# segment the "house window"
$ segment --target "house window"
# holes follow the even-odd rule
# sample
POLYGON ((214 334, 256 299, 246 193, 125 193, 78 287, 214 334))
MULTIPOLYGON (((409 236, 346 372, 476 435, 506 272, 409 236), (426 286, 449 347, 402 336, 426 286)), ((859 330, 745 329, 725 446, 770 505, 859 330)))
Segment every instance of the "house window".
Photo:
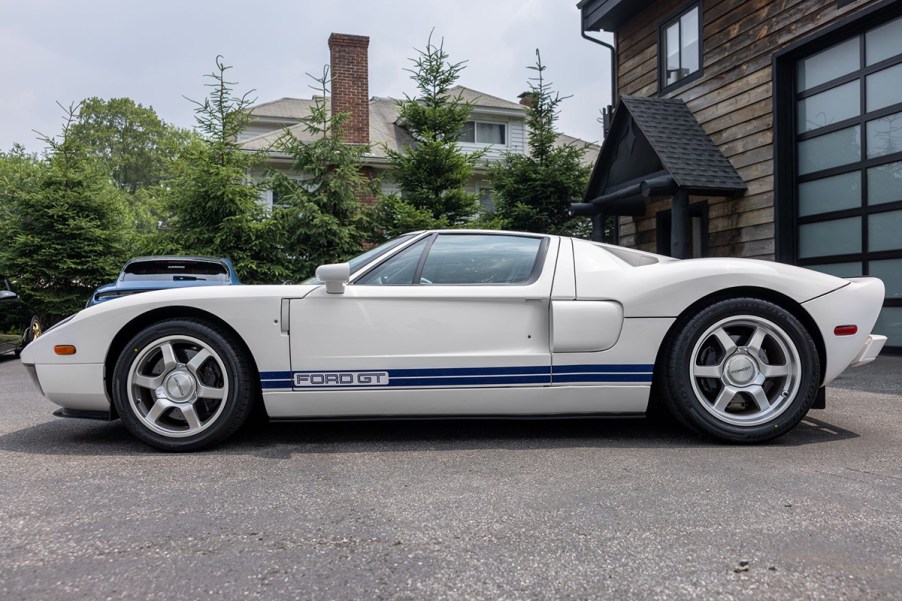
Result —
POLYGON ((659 29, 659 87, 662 93, 701 75, 702 44, 701 7, 700 3, 694 3, 677 15, 662 24, 659 29))
POLYGON ((467 121, 464 125, 461 130, 459 137, 460 142, 490 145, 506 145, 506 124, 498 123, 471 121, 467 121))
MULTIPOLYGON (((794 169, 779 184, 781 253, 776 258, 841 277, 866 275, 897 277, 902 258, 902 161, 902 16, 891 20, 879 19, 858 26, 838 42, 836 38, 778 61, 778 85, 792 92, 784 95, 779 88, 775 95, 786 100, 777 108, 777 127, 786 134, 777 140, 779 155, 794 158, 794 169)), ((898 287, 887 286, 883 310, 874 331, 889 336, 887 350, 902 351, 902 296, 898 287)))

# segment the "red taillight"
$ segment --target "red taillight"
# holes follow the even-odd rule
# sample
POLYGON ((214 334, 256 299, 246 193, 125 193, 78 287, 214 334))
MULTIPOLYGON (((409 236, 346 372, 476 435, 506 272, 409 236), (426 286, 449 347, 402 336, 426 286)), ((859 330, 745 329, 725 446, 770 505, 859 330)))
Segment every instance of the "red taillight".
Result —
POLYGON ((858 331, 857 325, 842 325, 840 326, 836 326, 834 330, 834 335, 839 336, 848 336, 855 335, 858 331))

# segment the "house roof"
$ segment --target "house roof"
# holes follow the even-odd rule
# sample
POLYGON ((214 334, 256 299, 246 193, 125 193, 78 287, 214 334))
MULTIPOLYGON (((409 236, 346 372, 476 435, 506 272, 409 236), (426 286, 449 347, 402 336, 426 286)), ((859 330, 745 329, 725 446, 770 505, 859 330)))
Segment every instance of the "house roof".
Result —
MULTIPOLYGON (((260 104, 251 108, 251 113, 255 121, 288 121, 283 126, 247 139, 241 142, 243 148, 250 151, 268 151, 275 156, 280 156, 270 150, 275 142, 288 131, 300 141, 312 141, 314 136, 300 120, 310 115, 310 110, 314 103, 313 99, 282 98, 277 100, 260 104)), ((385 97, 372 97, 369 102, 369 121, 371 152, 364 158, 378 162, 387 158, 386 149, 398 151, 416 142, 408 132, 398 125, 397 99, 385 97)), ((449 95, 454 96, 459 94, 464 101, 473 103, 477 112, 481 109, 516 113, 521 117, 525 117, 526 108, 518 103, 509 101, 462 86, 455 86, 449 90, 449 95)), ((594 163, 598 147, 594 144, 560 133, 557 140, 558 145, 571 144, 585 144, 588 149, 584 156, 585 163, 590 165, 594 163)), ((330 109, 327 97, 326 110, 330 109)))
POLYGON ((725 196, 738 194, 746 190, 747 186, 735 169, 705 132, 682 100, 652 97, 624 96, 616 109, 609 134, 605 140, 590 179, 585 198, 593 207, 573 208, 582 212, 606 212, 610 214, 640 214, 644 206, 644 198, 656 195, 667 195, 678 189, 694 194, 725 196))
POLYGON ((250 112, 253 116, 258 118, 273 117, 283 119, 300 119, 308 115, 310 110, 314 103, 314 99, 302 99, 285 97, 280 99, 263 103, 252 107, 250 112))
POLYGON ((473 90, 463 86, 455 86, 449 90, 448 94, 453 97, 459 95, 465 102, 469 102, 480 108, 509 109, 521 113, 525 113, 526 107, 518 103, 509 101, 501 98, 473 90))

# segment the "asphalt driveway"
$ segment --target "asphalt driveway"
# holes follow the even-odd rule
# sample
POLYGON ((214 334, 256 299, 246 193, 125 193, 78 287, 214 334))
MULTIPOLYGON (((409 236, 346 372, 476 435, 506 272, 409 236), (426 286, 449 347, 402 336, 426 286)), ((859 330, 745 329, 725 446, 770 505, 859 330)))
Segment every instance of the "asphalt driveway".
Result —
POLYGON ((132 439, 119 424, 53 418, 51 404, 39 396, 16 359, 0 359, 0 599, 436 599, 902 599, 902 357, 886 357, 850 372, 828 390, 828 409, 813 412, 799 428, 767 446, 733 447, 700 440, 675 427, 634 420, 382 422, 256 425, 218 449, 184 456, 159 453, 132 439))

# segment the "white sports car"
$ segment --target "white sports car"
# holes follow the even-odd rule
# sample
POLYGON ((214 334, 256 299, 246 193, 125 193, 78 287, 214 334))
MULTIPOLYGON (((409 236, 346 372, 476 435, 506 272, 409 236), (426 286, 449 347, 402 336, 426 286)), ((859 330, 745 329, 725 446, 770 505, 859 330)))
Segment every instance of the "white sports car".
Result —
POLYGON ((505 231, 425 231, 405 235, 345 263, 319 267, 316 280, 303 285, 212 287, 149 292, 90 307, 61 322, 25 348, 20 358, 45 396, 58 405, 57 416, 119 419, 144 442, 164 450, 194 450, 220 442, 239 429, 258 402, 272 420, 378 417, 640 415, 659 402, 682 423, 700 433, 736 443, 771 440, 795 426, 812 406, 823 406, 823 388, 849 366, 874 360, 887 338, 870 334, 883 302, 884 284, 875 278, 843 279, 783 264, 743 259, 678 260, 619 247, 555 236, 505 231))

